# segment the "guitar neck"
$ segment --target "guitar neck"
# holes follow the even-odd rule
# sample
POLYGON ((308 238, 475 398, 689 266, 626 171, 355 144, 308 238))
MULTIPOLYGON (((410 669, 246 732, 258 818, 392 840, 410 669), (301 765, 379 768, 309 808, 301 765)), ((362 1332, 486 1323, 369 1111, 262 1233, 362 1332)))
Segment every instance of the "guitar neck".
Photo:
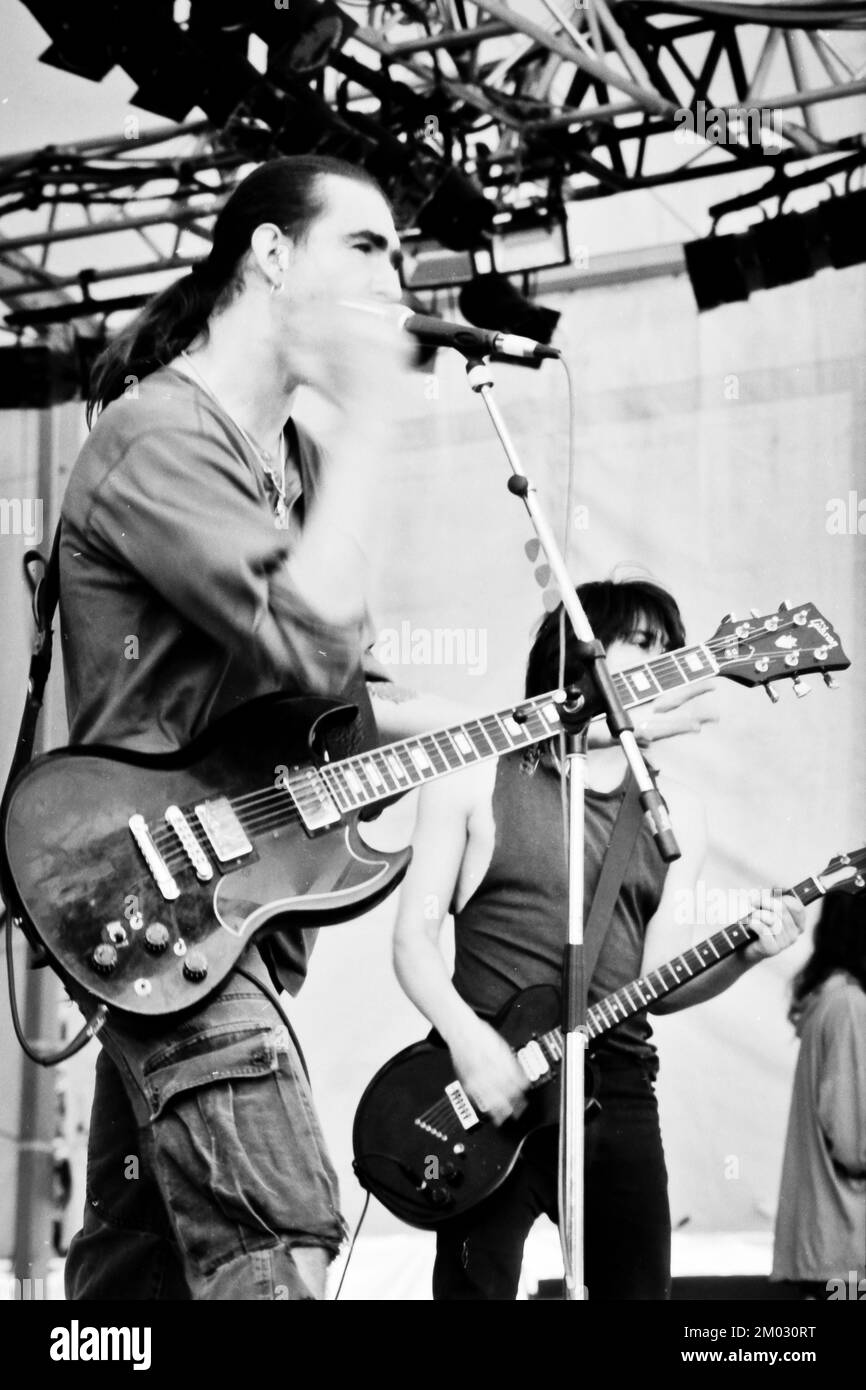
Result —
MULTIPOLYGON (((699 976, 716 964, 756 939, 758 934, 747 925, 747 918, 723 928, 699 944, 604 998, 587 1011, 587 1029, 590 1039, 594 1040, 630 1017, 663 998, 684 983, 699 976)), ((827 891, 816 878, 810 877, 789 889, 788 893, 796 897, 804 905, 808 905, 827 891)), ((561 1050, 562 1034, 559 1028, 549 1036, 561 1050)))
MULTIPOLYGON (((499 712, 441 730, 420 735, 320 767, 318 773, 337 808, 344 813, 375 804, 457 770, 550 740, 561 729, 555 697, 559 692, 551 691, 499 712)), ((706 644, 673 651, 613 676, 614 686, 625 710, 650 702, 662 693, 707 679, 720 670, 706 644)))

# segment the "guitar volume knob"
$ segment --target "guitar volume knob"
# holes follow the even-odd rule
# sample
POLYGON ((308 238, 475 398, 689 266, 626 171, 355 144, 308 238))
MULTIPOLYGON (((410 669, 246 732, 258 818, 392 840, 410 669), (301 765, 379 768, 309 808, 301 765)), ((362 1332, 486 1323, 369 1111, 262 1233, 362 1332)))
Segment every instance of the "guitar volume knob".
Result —
POLYGON ((161 923, 154 923, 146 928, 144 935, 144 943, 147 950, 154 954, 161 954, 167 950, 170 940, 170 934, 168 928, 161 923))
POLYGON ((199 951, 193 951, 188 953, 184 960, 183 967, 183 975, 191 982, 196 983, 204 979, 208 972, 208 964, 205 956, 199 951))
POLYGON ((101 943, 95 947, 91 955, 90 962, 92 968, 102 975, 110 975, 116 968, 118 961, 117 949, 113 945, 106 943, 101 943))

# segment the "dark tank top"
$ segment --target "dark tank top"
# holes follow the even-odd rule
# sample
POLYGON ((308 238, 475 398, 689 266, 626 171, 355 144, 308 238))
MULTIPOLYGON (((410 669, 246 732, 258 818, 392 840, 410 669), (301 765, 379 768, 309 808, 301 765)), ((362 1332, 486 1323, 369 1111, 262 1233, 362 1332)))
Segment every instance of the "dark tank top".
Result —
MULTIPOLYGON (((559 774, 546 757, 534 767, 525 754, 502 757, 498 765, 492 803, 496 845, 483 881, 455 918, 455 988, 477 1013, 490 1018, 518 991, 536 984, 561 985, 562 958, 567 931, 567 881, 559 774)), ((646 928, 660 901, 666 870, 643 820, 588 991, 590 1005, 640 976, 646 928)), ((588 914, 625 789, 625 782, 611 793, 585 790, 585 885, 584 922, 588 914)), ((655 1059, 647 1014, 639 1013, 605 1034, 593 1051, 655 1059)))

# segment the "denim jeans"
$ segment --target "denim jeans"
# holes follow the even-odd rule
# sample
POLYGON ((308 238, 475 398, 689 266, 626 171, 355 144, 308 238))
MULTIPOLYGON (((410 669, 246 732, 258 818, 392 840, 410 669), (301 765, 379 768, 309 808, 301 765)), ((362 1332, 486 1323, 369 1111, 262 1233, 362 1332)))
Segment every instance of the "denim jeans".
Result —
MULTIPOLYGON (((658 1111, 651 1077, 640 1061, 606 1057, 597 1068, 599 1111, 585 1126, 584 1277, 590 1302, 670 1299, 670 1221, 666 1170, 658 1121, 658 1111)), ((438 1231, 432 1295, 436 1301, 516 1299, 526 1237, 537 1218, 544 1213, 557 1222, 558 1127, 552 1126, 530 1134, 510 1175, 491 1196, 461 1218, 444 1223, 438 1231)))
MULTIPOLYGON (((268 997, 251 981, 234 973, 216 996, 191 1018, 107 1026, 102 1032, 88 1150, 87 1191, 83 1227, 71 1243, 65 1270, 68 1299, 209 1300, 307 1299, 314 1297, 293 1259, 292 1249, 315 1246, 335 1255, 345 1235, 335 1175, 326 1151, 304 1072, 291 1036, 268 997)), ((247 952, 243 967, 267 980, 257 954, 247 952)))

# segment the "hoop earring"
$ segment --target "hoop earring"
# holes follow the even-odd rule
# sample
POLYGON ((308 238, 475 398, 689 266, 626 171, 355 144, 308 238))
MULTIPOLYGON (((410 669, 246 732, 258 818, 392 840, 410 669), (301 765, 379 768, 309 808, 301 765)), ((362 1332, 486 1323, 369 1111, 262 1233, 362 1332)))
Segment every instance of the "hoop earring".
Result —
POLYGON ((271 291, 272 295, 282 293, 285 287, 285 281, 283 280, 278 283, 274 282, 271 282, 271 291))

